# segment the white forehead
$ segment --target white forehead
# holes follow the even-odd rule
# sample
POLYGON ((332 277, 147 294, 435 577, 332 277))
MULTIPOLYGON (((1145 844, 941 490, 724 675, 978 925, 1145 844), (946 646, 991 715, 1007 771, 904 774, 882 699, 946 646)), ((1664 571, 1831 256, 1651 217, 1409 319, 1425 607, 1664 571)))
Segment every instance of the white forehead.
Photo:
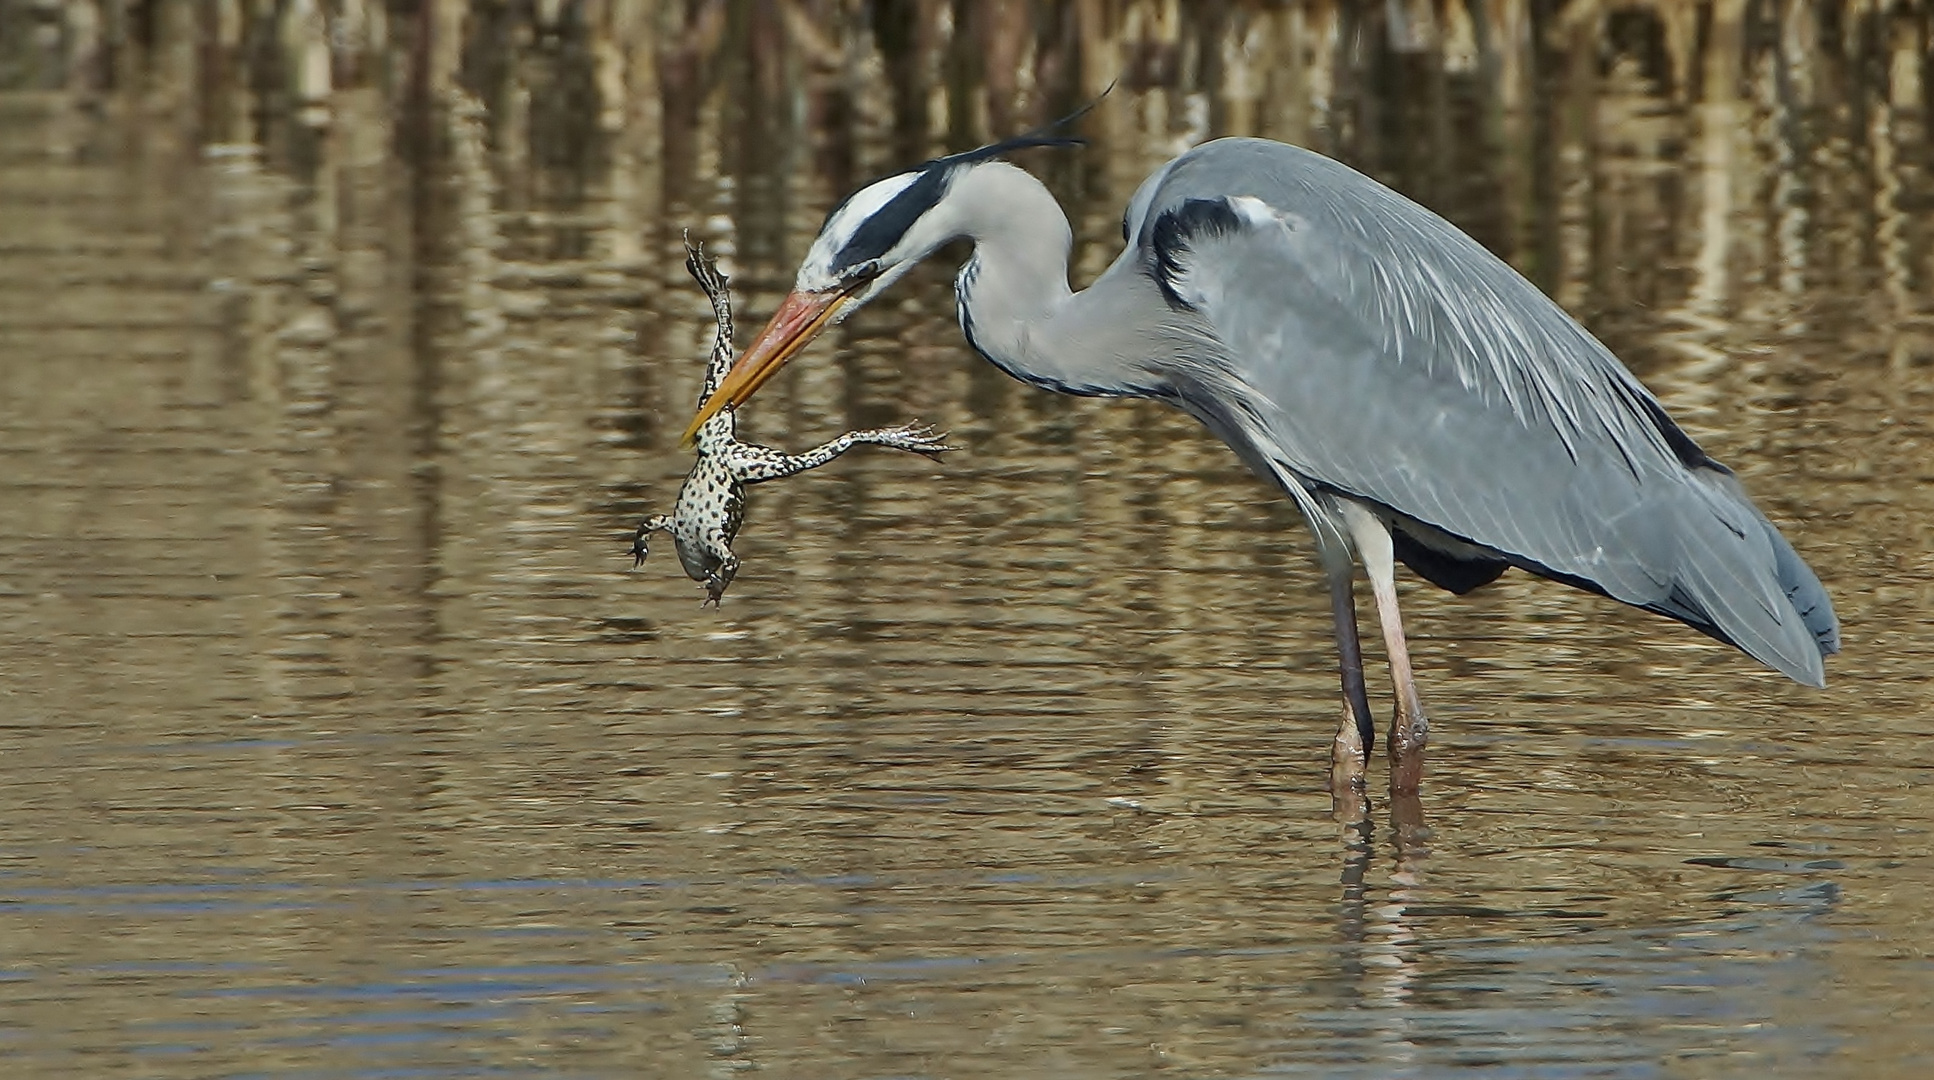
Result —
POLYGON ((863 223, 886 206, 892 199, 918 180, 920 175, 917 171, 900 174, 882 179, 855 193, 829 218, 810 249, 797 277, 796 286, 801 289, 826 289, 838 283, 831 270, 833 261, 846 246, 863 223))

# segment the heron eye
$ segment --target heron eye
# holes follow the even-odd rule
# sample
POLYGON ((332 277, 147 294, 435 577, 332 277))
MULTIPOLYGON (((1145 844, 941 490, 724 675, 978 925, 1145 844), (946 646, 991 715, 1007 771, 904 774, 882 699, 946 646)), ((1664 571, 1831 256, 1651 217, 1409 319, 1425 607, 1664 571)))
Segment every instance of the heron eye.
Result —
POLYGON ((880 276, 884 270, 881 260, 875 259, 856 265, 847 271, 844 278, 849 285, 859 285, 869 283, 880 276))

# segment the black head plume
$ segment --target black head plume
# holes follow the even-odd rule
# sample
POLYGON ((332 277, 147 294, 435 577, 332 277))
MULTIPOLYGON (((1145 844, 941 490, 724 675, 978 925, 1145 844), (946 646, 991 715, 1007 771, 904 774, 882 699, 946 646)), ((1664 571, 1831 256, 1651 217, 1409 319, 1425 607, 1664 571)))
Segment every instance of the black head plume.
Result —
MULTIPOLYGON (((937 158, 895 176, 913 175, 913 179, 856 225, 831 263, 834 273, 845 274, 883 257, 919 218, 932 209, 944 196, 953 176, 963 167, 998 158, 1014 151, 1039 147, 1061 147, 1086 145, 1081 137, 1062 134, 1063 129, 1093 109, 1101 101, 1099 97, 1073 113, 1041 127, 978 148, 937 158)), ((874 186, 870 184, 829 211, 821 228, 823 232, 858 195, 874 186)))
POLYGON ((1061 133, 1070 125, 1094 109, 1113 87, 1112 83, 1101 94, 1075 111, 1061 118, 1026 132, 975 149, 936 159, 920 168, 969 164, 996 158, 1013 151, 1038 147, 1062 147, 1087 145, 1085 138, 1061 133))

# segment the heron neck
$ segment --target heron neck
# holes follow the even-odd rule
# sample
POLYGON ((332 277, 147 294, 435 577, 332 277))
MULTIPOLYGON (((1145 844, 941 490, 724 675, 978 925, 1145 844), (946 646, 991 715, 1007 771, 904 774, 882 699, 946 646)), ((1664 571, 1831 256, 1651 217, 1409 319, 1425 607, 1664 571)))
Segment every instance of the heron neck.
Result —
POLYGON ((1081 345, 1094 340, 1087 307, 1067 283, 1072 234, 1067 217, 1046 187, 1024 171, 1000 162, 978 167, 956 186, 964 234, 974 242, 974 252, 955 281, 960 321, 971 345, 991 362, 1022 381, 1068 393, 1109 394, 1121 392, 1117 387, 1096 385, 1092 371, 1080 370, 1081 345))

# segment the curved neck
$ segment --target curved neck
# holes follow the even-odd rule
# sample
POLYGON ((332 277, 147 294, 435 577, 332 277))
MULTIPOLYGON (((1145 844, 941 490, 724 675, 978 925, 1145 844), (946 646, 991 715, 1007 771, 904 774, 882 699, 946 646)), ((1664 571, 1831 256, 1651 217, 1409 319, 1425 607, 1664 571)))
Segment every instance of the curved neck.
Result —
POLYGON ((1067 284, 1072 235, 1067 217, 1046 187, 1026 172, 1001 162, 977 166, 956 182, 948 197, 960 234, 974 241, 974 253, 955 280, 960 322, 971 345, 996 366, 1023 381, 1067 393, 1105 395, 1133 392, 1087 359, 1095 353, 1097 321, 1083 293, 1074 293, 1067 284))

